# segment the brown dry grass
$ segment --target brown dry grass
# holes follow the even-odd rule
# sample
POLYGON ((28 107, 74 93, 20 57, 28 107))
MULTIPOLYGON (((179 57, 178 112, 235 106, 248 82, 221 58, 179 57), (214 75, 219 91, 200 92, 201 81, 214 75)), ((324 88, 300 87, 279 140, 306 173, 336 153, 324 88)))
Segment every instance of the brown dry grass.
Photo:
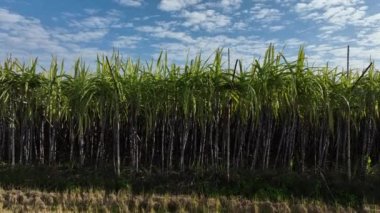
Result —
POLYGON ((86 191, 76 190, 64 192, 44 192, 32 190, 4 190, 0 189, 0 212, 150 212, 233 212, 251 212, 255 213, 290 212, 304 213, 337 212, 376 212, 380 208, 376 206, 367 206, 363 209, 357 210, 350 208, 345 208, 339 205, 331 206, 318 202, 308 202, 304 201, 298 202, 281 202, 257 201, 245 199, 237 197, 209 197, 190 195, 133 195, 127 192, 110 193, 100 190, 92 190, 86 191))

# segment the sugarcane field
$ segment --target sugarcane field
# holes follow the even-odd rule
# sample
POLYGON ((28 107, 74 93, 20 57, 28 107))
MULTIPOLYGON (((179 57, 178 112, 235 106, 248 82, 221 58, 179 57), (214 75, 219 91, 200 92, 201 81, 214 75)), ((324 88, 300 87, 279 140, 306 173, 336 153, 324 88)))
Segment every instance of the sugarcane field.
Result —
POLYGON ((155 2, 143 0, 118 0, 90 4, 85 1, 73 4, 7 0, 0 4, 0 76, 0 212, 380 212, 380 73, 376 63, 380 57, 379 26, 380 4, 367 0, 338 0, 329 2, 313 0, 277 0, 272 2, 231 0, 210 1, 202 0, 162 0, 155 2))

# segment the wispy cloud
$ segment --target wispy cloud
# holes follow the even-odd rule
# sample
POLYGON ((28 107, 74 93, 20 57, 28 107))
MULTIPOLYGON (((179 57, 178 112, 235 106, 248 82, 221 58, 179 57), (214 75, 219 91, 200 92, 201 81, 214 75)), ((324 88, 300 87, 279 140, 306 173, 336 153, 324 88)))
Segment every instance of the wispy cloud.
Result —
POLYGON ((366 47, 370 46, 375 47, 380 47, 380 29, 376 29, 369 32, 358 35, 358 39, 357 43, 361 46, 366 46, 366 47))
POLYGON ((275 0, 276 3, 279 4, 284 7, 289 7, 293 5, 294 5, 295 2, 297 2, 297 0, 275 0))
POLYGON ((31 53, 43 50, 53 52, 58 52, 65 51, 65 48, 61 46, 58 42, 53 39, 48 31, 43 27, 38 19, 27 17, 22 16, 5 9, 0 9, 0 46, 2 46, 2 51, 10 53, 16 52, 31 53))
POLYGON ((103 17, 97 16, 91 16, 81 20, 71 20, 70 26, 75 27, 84 28, 82 27, 89 28, 104 28, 109 26, 115 19, 114 17, 110 18, 103 17))
POLYGON ((100 11, 99 9, 89 8, 85 8, 84 11, 85 13, 90 15, 94 15, 100 11))
POLYGON ((364 0, 310 0, 312 1, 297 3, 295 6, 295 11, 301 15, 301 18, 313 20, 317 22, 326 22, 330 24, 342 26, 349 24, 358 25, 365 16, 367 8, 364 4, 364 0))
POLYGON ((200 52, 201 52, 204 57, 208 57, 218 48, 229 48, 232 52, 231 56, 232 56, 231 60, 242 59, 244 66, 249 66, 252 61, 253 57, 260 57, 265 51, 269 43, 276 43, 276 41, 270 40, 264 40, 260 38, 253 36, 245 36, 231 37, 223 35, 219 35, 217 36, 200 36, 193 39, 193 41, 188 43, 184 42, 164 42, 151 45, 158 49, 167 51, 170 59, 176 61, 174 62, 183 63, 188 56, 191 58, 200 52))
POLYGON ((106 36, 109 31, 106 29, 95 29, 97 30, 86 31, 88 30, 83 31, 75 32, 77 33, 68 32, 67 30, 59 32, 59 30, 54 31, 57 32, 52 36, 62 41, 69 42, 84 42, 82 43, 90 42, 98 40, 98 41, 106 36))
POLYGON ((189 6, 197 4, 201 2, 201 0, 161 0, 161 2, 159 4, 158 8, 164 11, 177 11, 185 8, 189 6))
POLYGON ((88 9, 84 9, 88 15, 83 16, 82 14, 73 14, 69 16, 65 15, 65 19, 67 23, 68 27, 62 27, 51 29, 52 37, 64 42, 81 43, 87 43, 95 41, 100 41, 113 29, 128 28, 133 27, 133 23, 124 23, 120 21, 121 14, 117 11, 113 10, 107 11, 105 17, 97 13, 100 11, 88 11, 88 9))
POLYGON ((193 27, 194 30, 203 29, 210 31, 229 25, 231 21, 230 17, 219 13, 214 10, 195 11, 191 12, 186 10, 184 10, 181 15, 186 20, 182 23, 186 27, 193 27))
POLYGON ((163 26, 140 26, 135 29, 141 32, 149 33, 151 36, 159 38, 164 38, 173 39, 184 42, 190 42, 193 40, 190 36, 183 32, 177 32, 169 29, 163 26))
POLYGON ((273 32, 279 31, 285 29, 285 26, 280 25, 277 25, 273 26, 269 26, 269 30, 273 32))
POLYGON ((236 21, 238 22, 234 22, 232 26, 231 30, 242 30, 247 29, 248 26, 247 23, 246 23, 242 21, 236 21))
POLYGON ((333 7, 338 6, 342 6, 346 7, 355 6, 360 4, 364 4, 366 2, 363 0, 307 0, 300 3, 297 3, 296 8, 303 10, 311 10, 324 9, 333 7))
POLYGON ((123 6, 138 7, 142 5, 143 4, 143 0, 114 0, 114 1, 123 6))
POLYGON ((119 14, 115 14, 111 13, 113 14, 107 14, 107 16, 103 16, 97 15, 87 16, 83 18, 71 18, 68 20, 68 24, 70 27, 74 27, 82 29, 97 28, 97 29, 102 28, 116 28, 120 27, 120 19, 119 14))
MULTIPOLYGON (((321 44, 312 44, 305 47, 308 52, 309 52, 308 57, 308 62, 316 66, 324 66, 327 62, 331 68, 333 66, 341 67, 345 64, 347 59, 346 56, 346 45, 321 44)), ((365 67, 369 64, 370 57, 379 58, 380 54, 376 50, 376 48, 368 48, 357 46, 351 46, 350 51, 351 55, 350 62, 351 67, 358 70, 365 67)))
POLYGON ((113 47, 118 48, 136 48, 136 46, 138 43, 138 42, 142 40, 142 38, 137 36, 120 36, 114 41, 113 42, 113 47))
POLYGON ((0 45, 2 48, 1 53, 6 55, 10 53, 21 60, 26 60, 31 57, 38 57, 41 65, 46 67, 50 62, 52 55, 56 55, 62 59, 67 59, 67 64, 66 68, 70 68, 73 62, 76 57, 84 57, 89 62, 93 61, 96 57, 96 55, 105 52, 97 47, 85 47, 76 43, 79 42, 88 41, 85 39, 93 39, 102 37, 105 32, 85 32, 77 31, 79 32, 65 30, 63 34, 57 34, 57 29, 53 29, 43 26, 40 20, 32 17, 27 17, 6 9, 0 8, 0 45))
POLYGON ((263 22, 267 23, 279 20, 283 15, 283 13, 278 9, 274 8, 270 8, 264 4, 258 3, 251 8, 250 13, 251 15, 252 13, 252 20, 259 22, 263 22))
POLYGON ((321 34, 328 35, 333 34, 333 33, 342 29, 343 28, 342 26, 330 25, 324 25, 320 27, 319 30, 323 33, 321 34))
POLYGON ((236 9, 240 8, 241 4, 242 4, 242 0, 222 0, 221 3, 222 7, 226 9, 236 9))

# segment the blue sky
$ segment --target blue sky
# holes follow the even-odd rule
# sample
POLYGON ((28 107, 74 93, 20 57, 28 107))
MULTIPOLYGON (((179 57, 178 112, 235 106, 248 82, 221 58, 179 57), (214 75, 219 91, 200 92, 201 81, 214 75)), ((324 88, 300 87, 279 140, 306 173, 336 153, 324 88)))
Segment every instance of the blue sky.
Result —
POLYGON ((249 64, 253 57, 261 57, 269 43, 274 43, 278 50, 283 50, 288 58, 293 59, 300 45, 305 46, 309 64, 321 65, 327 63, 338 66, 345 66, 346 46, 351 45, 351 65, 360 69, 368 65, 370 58, 376 62, 380 60, 380 1, 376 0, 216 0, 209 1, 203 0, 65 0, 0 0, 0 56, 2 60, 10 54, 23 60, 38 57, 42 64, 47 64, 53 55, 70 63, 74 58, 81 57, 88 63, 94 62, 97 54, 111 54, 114 48, 119 49, 123 56, 148 60, 156 57, 161 50, 166 50, 171 61, 180 63, 185 60, 187 55, 193 56, 201 51, 204 56, 209 56, 217 47, 230 48, 233 57, 242 59, 245 64, 249 64))

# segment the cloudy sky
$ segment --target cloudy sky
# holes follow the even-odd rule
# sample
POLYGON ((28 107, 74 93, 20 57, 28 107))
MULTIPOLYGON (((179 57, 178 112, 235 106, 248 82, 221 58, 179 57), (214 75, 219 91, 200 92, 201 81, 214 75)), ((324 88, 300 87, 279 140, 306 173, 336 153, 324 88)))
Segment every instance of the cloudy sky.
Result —
POLYGON ((204 56, 208 56, 218 47, 231 49, 231 55, 248 63, 255 57, 262 56, 268 44, 273 43, 278 50, 282 50, 292 60, 301 44, 305 46, 309 64, 320 65, 327 63, 338 66, 345 66, 346 45, 351 45, 351 64, 359 69, 368 65, 370 59, 380 62, 380 1, 376 0, 209 0, 63 0, 0 0, 0 54, 1 60, 10 55, 26 60, 37 56, 43 64, 48 62, 53 55, 70 62, 77 57, 83 57, 89 64, 96 60, 96 54, 111 54, 115 47, 125 56, 147 60, 156 57, 161 50, 166 50, 171 61, 180 63, 185 60, 187 55, 191 56, 201 51, 204 56))

